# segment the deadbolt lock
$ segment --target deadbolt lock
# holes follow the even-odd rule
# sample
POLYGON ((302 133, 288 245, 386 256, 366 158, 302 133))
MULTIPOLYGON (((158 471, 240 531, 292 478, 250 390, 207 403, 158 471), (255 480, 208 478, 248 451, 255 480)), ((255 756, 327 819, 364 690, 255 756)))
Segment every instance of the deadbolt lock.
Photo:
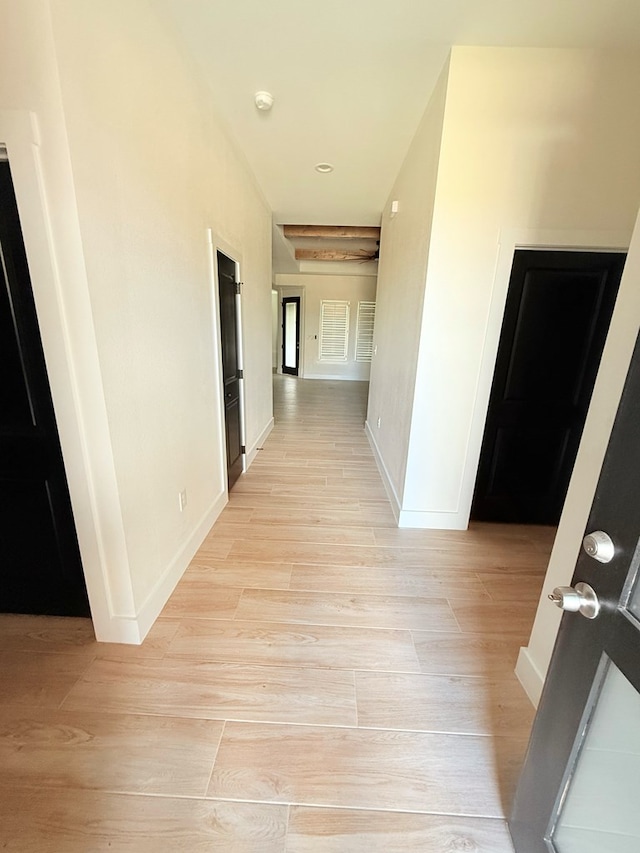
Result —
POLYGON ((588 555, 599 562, 606 563, 610 562, 613 558, 615 554, 615 547, 613 542, 609 535, 603 531, 598 530, 586 535, 583 540, 583 548, 588 555))

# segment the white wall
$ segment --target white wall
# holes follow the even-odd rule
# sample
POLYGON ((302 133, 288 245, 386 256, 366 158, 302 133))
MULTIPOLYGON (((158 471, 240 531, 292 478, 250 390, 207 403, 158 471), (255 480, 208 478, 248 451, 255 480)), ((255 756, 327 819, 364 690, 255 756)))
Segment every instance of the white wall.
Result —
MULTIPOLYGON (((430 239, 415 384, 403 390, 407 397, 388 427, 405 438, 410 409, 410 438, 402 440, 407 475, 399 493, 401 526, 466 528, 468 520, 513 251, 516 245, 617 248, 628 244, 640 196, 640 103, 635 94, 640 84, 640 64, 636 57, 604 56, 589 51, 457 47, 452 50, 441 139, 425 138, 421 155, 413 147, 402 174, 406 186, 413 178, 426 196, 433 192, 433 179, 419 170, 432 160, 434 147, 441 143, 432 221, 425 211, 415 211, 430 239)), ((398 280, 409 259, 385 258, 384 232, 390 229, 384 221, 381 260, 386 281, 398 280)), ((394 484, 402 473, 402 457, 378 439, 380 454, 394 484)), ((393 377, 379 375, 376 365, 372 378, 372 399, 384 400, 393 394, 393 377)), ((419 243, 412 253, 416 266, 424 264, 425 248, 419 243)), ((377 333, 387 336, 394 323, 389 320, 377 333)), ((412 290, 414 305, 421 304, 417 283, 412 290)), ((398 224, 403 211, 403 194, 399 194, 398 224)))
POLYGON ((448 71, 448 62, 438 82, 386 205, 382 220, 374 344, 377 350, 372 362, 366 429, 373 447, 394 511, 398 516, 402 506, 416 378, 417 355, 420 343, 422 311, 443 123, 448 71), (399 212, 392 218, 390 208, 392 200, 398 201, 399 212))
POLYGON ((0 136, 7 144, 36 305, 84 569, 96 631, 101 639, 136 641, 139 637, 133 603, 101 375, 87 286, 49 12, 48 0, 26 0, 18 5, 10 0, 0 0, 0 136))
POLYGON ((634 232, 595 386, 581 441, 553 549, 528 647, 521 649, 516 672, 535 705, 539 700, 562 614, 547 598, 555 586, 569 585, 572 577, 586 527, 609 438, 640 326, 640 216, 634 232))
MULTIPOLYGON (((81 0, 25 0, 19 4, 0 0, 2 50, 0 54, 0 132, 4 110, 35 110, 41 133, 42 186, 51 214, 42 227, 48 238, 57 302, 54 306, 45 274, 35 273, 34 286, 94 619, 99 638, 135 642, 146 632, 206 531, 226 501, 215 309, 211 276, 211 251, 218 245, 239 261, 245 285, 243 303, 246 422, 248 448, 258 444, 271 424, 270 213, 242 160, 213 117, 208 94, 145 0, 87 4, 81 0), (185 513, 179 513, 177 495, 185 487, 189 495, 185 513), (212 229, 214 246, 208 246, 207 230, 212 229)), ((15 182, 30 262, 29 235, 38 231, 36 201, 25 179, 15 182)), ((13 146, 14 162, 32 156, 27 144, 13 146)))
POLYGON ((301 364, 300 375, 308 379, 314 378, 368 381, 371 365, 367 362, 356 362, 355 355, 358 301, 376 301, 376 277, 360 275, 297 274, 281 274, 276 276, 276 285, 284 296, 301 295, 302 326, 301 337, 301 364), (347 300, 350 304, 348 351, 347 361, 343 363, 333 363, 319 361, 319 345, 321 300, 347 300))
POLYGON ((250 453, 271 419, 270 213, 240 158, 215 121, 208 94, 145 0, 88 4, 79 0, 52 0, 53 21, 81 229, 136 609, 155 606, 165 594, 166 580, 177 581, 194 533, 210 526, 224 500, 226 486, 221 450, 224 445, 218 363, 206 229, 213 229, 214 241, 239 263, 244 286, 243 303, 246 441, 250 453), (189 502, 184 513, 179 513, 177 495, 186 487, 189 502))

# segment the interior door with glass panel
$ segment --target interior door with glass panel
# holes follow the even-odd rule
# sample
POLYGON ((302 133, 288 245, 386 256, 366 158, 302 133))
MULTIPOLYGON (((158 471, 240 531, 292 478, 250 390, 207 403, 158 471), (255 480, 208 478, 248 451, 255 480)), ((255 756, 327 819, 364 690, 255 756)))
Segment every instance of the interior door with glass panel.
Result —
POLYGON ((560 605, 565 610, 509 822, 517 853, 637 853, 640 849, 640 514, 640 346, 637 342, 604 462, 571 586, 554 590, 549 606, 560 605))
POLYGON ((282 330, 283 334, 282 341, 283 357, 282 372, 298 376, 299 370, 300 328, 300 297, 286 297, 282 301, 283 317, 282 330))

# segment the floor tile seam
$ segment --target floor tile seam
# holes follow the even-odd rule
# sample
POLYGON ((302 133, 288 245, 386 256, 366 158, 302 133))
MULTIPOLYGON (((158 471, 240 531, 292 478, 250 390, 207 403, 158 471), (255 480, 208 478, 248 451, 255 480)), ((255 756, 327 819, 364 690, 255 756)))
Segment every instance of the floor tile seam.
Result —
MULTIPOLYGON (((314 720, 277 719, 275 713, 271 718, 234 715, 226 715, 222 713, 213 716, 164 714, 148 710, 137 710, 133 708, 124 708, 122 709, 109 709, 99 712, 102 716, 109 715, 115 717, 141 717, 166 720, 173 719, 185 722, 194 722, 224 724, 231 723, 238 723, 257 726, 266 725, 320 727, 330 729, 345 729, 354 730, 359 728, 356 724, 329 722, 325 720, 314 720)), ((91 714, 91 708, 78 707, 68 709, 67 714, 91 714)), ((409 731, 424 732, 428 730, 413 730, 389 729, 389 731, 409 731)), ((344 713, 354 709, 345 708, 344 713)), ((215 753, 217 755, 219 743, 215 753)))
POLYGON ((426 810, 416 810, 397 808, 384 809, 379 807, 371 807, 360 805, 348 805, 332 803, 322 803, 313 801, 260 799, 235 797, 222 797, 219 793, 214 796, 207 796, 205 800, 214 802, 235 803, 248 803, 258 805, 289 806, 291 808, 308 808, 332 810, 372 812, 387 814, 402 814, 454 818, 493 820, 505 822, 506 818, 505 814, 500 815, 480 813, 426 810))
MULTIPOLYGON (((298 585, 293 587, 247 587, 248 589, 259 588, 269 591, 278 592, 285 591, 323 595, 348 595, 353 596, 364 595, 385 598, 407 599, 412 600, 417 598, 429 600, 445 600, 454 604, 471 602, 477 600, 477 594, 470 593, 444 599, 437 595, 431 595, 418 589, 399 594, 392 592, 370 592, 357 587, 351 587, 344 589, 320 588, 298 585)), ((454 633, 458 633, 458 630, 454 629, 454 633)))
MULTIPOLYGON (((451 549, 440 545, 436 546, 427 545, 423 546, 412 544, 384 544, 362 545, 347 543, 313 543, 309 544, 337 545, 351 547, 365 547, 379 549, 385 553, 399 551, 401 557, 403 552, 424 552, 425 557, 434 552, 444 554, 450 553, 451 549)), ((491 571, 498 574, 502 571, 513 573, 509 577, 517 578, 519 574, 527 574, 538 573, 534 566, 532 570, 528 565, 513 564, 501 570, 491 566, 491 570, 481 567, 469 568, 469 562, 462 557, 456 558, 457 562, 445 565, 441 570, 457 570, 469 572, 476 574, 483 572, 491 571)), ((234 544, 244 539, 232 538, 226 536, 220 536, 221 541, 230 541, 234 544)), ((212 537, 212 541, 218 542, 217 537, 212 537)), ((422 568, 419 564, 414 568, 422 568)), ((334 527, 337 525, 328 525, 334 527)), ((423 556, 419 554, 415 556, 423 556)))
MULTIPOLYGON (((45 788, 40 783, 31 785, 24 782, 10 785, 11 790, 21 793, 30 793, 35 790, 43 789, 43 790, 75 794, 79 792, 93 794, 99 797, 103 795, 123 797, 138 797, 143 798, 147 797, 164 800, 178 800, 197 801, 203 803, 213 802, 211 797, 177 793, 170 794, 155 792, 133 791, 123 791, 118 789, 104 788, 75 787, 68 784, 45 788)), ((0 780, 0 790, 9 787, 0 780)), ((284 804, 273 804, 280 806, 284 804)))
MULTIPOLYGON (((449 632, 455 634, 458 639, 462 637, 468 638, 499 640, 517 645, 523 645, 519 641, 524 640, 524 645, 528 640, 531 632, 523 632, 523 634, 511 633, 507 631, 492 630, 486 631, 469 631, 460 629, 459 631, 449 632)), ((444 632, 434 631, 428 629, 414 628, 409 628, 410 632, 422 635, 445 633, 444 632)))
POLYGON ((358 696, 356 673, 355 669, 352 672, 353 695, 355 714, 355 723, 356 729, 360 727, 359 713, 358 696))
POLYGON ((206 782, 204 788, 204 796, 205 798, 213 777, 216 761, 220 751, 222 740, 226 730, 226 719, 222 724, 217 744, 211 763, 211 768, 206 782))
MULTIPOLYGON (((167 655, 163 661, 153 660, 152 663, 164 663, 176 665, 190 663, 196 663, 208 666, 222 667, 226 669, 247 669, 283 670, 296 671, 301 670, 308 674, 315 672, 334 672, 338 674, 344 674, 352 672, 367 673, 377 672, 383 674, 408 674, 419 675, 424 674, 419 671, 380 669, 373 670, 360 667, 339 667, 332 665, 285 663, 273 663, 249 661, 241 661, 213 658, 205 660, 201 657, 192 658, 187 656, 167 655)), ((106 662, 126 665, 139 664, 144 665, 145 661, 108 661, 106 662)), ((184 681, 187 686, 194 683, 191 681, 184 681)), ((469 676, 483 678, 486 676, 469 676)), ((23 703, 11 703, 17 705, 23 703)))
MULTIPOLYGON (((415 601, 417 599, 423 600, 428 602, 437 603, 441 606, 445 604, 449 604, 450 600, 446 595, 436 595, 432 596, 413 593, 398 593, 390 594, 382 592, 371 592, 347 590, 314 590, 292 589, 288 590, 274 589, 270 587, 242 587, 243 592, 283 592, 302 593, 323 596, 357 596, 384 599, 387 601, 400 599, 401 600, 415 601)), ((237 589, 240 587, 228 587, 228 589, 237 589)), ((468 599, 460 599, 463 603, 468 599)))
POLYGON ((419 811, 396 809, 386 809, 373 807, 369 807, 316 804, 313 805, 290 803, 290 808, 311 809, 318 809, 328 811, 359 812, 368 813, 374 813, 384 815, 390 814, 399 815, 405 814, 409 816, 426 816, 471 819, 494 821, 506 824, 506 818, 504 817, 471 815, 451 812, 423 811, 419 811))
MULTIPOLYGON (((308 520, 267 521, 244 521, 240 522, 232 521, 222 521, 227 529, 234 526, 241 527, 251 526, 254 527, 260 525, 272 528, 287 527, 291 527, 295 529, 302 527, 317 527, 321 529, 332 528, 360 529, 375 530, 370 521, 359 521, 348 519, 344 521, 317 521, 310 524, 308 520)), ((298 509, 291 512, 304 513, 305 509, 298 509)), ((347 510, 344 512, 359 512, 356 510, 347 510)), ((320 509, 312 512, 323 512, 320 509)), ((340 512, 339 508, 333 512, 340 512)), ((392 529, 390 528, 376 528, 379 529, 392 529)), ((377 543, 374 543, 377 548, 377 543)))
POLYGON ((480 685, 484 684, 487 688, 494 686, 508 686, 522 688, 514 672, 509 675, 505 674, 489 675, 482 674, 426 672, 409 673, 391 672, 381 672, 374 670, 361 669, 356 667, 353 671, 357 686, 359 676, 367 677, 380 675, 384 677, 395 675, 405 677, 405 676, 418 677, 418 679, 440 679, 462 681, 480 685))
POLYGON ((3 650, 8 656, 17 654, 24 655, 64 656, 66 658, 76 658, 80 659, 86 655, 90 663, 96 658, 99 653, 99 648, 89 653, 88 649, 84 651, 80 650, 73 650, 30 647, 16 647, 14 648, 6 648, 3 650))
POLYGON ((310 729, 331 732, 340 731, 361 734, 404 735, 415 736, 423 741, 434 738, 452 740, 476 740, 480 742, 506 742, 510 741, 520 744, 527 744, 529 733, 516 735, 497 732, 444 732, 437 730, 403 729, 390 728, 383 726, 360 726, 341 724, 335 724, 304 722, 289 722, 267 721, 262 720, 254 721, 227 719, 225 723, 224 732, 220 741, 224 741, 229 726, 252 726, 260 728, 266 727, 275 729, 280 728, 306 730, 310 729))
MULTIPOLYGON (((349 541, 341 541, 339 535, 334 535, 327 538, 321 538, 321 534, 315 531, 315 535, 311 535, 308 537, 296 537, 293 533, 289 535, 277 535, 266 537, 262 537, 254 532, 249 536, 245 536, 239 535, 233 542, 254 543, 259 543, 263 545, 266 543, 292 543, 298 545, 324 547, 329 546, 378 547, 370 541, 363 541, 367 537, 362 537, 362 541, 355 542, 349 541)), ((350 530, 358 531, 367 530, 367 527, 354 527, 350 530)), ((349 538, 348 534, 344 533, 345 539, 349 538)))
MULTIPOLYGON (((354 670, 353 664, 342 666, 335 664, 322 665, 317 663, 306 664, 302 662, 268 663, 254 658, 242 660, 214 659, 203 661, 201 654, 192 657, 188 655, 167 655, 167 661, 179 662, 183 663, 197 661, 222 665, 226 664, 246 666, 262 666, 270 668, 293 668, 311 671, 349 672, 354 670)), ((367 670, 358 665, 358 671, 405 674, 424 674, 419 666, 412 668, 384 668, 378 667, 367 670)))
MULTIPOLYGON (((172 713, 168 713, 146 709, 136 710, 133 706, 125 708, 118 708, 106 707, 96 710, 88 706, 75 707, 71 706, 58 709, 54 709, 59 713, 96 716, 129 717, 170 720, 188 723, 210 723, 223 724, 232 718, 221 716, 184 715, 176 710, 172 713)), ((9 707, 18 709, 22 706, 17 705, 13 706, 1 706, 2 708, 9 707)), ((48 709, 31 708, 30 711, 44 710, 48 709)))
MULTIPOLYGON (((290 622, 286 620, 262 619, 258 617, 236 619, 214 616, 189 615, 185 614, 182 618, 183 622, 186 618, 192 622, 212 623, 227 622, 231 625, 250 624, 265 625, 277 625, 295 629, 299 632, 306 627, 311 629, 318 628, 345 629, 349 631, 364 630, 394 632, 408 634, 414 629, 425 633, 441 634, 446 633, 465 634, 470 632, 457 631, 449 627, 438 629, 430 629, 426 630, 403 627, 354 624, 341 624, 309 621, 301 622, 290 622)), ((164 656, 171 654, 168 649, 164 656)), ((483 634, 473 634, 473 636, 483 636, 483 634)))
POLYGON ((62 699, 60 701, 55 710, 60 710, 65 701, 68 697, 72 689, 79 683, 83 680, 89 669, 97 658, 97 653, 96 656, 86 663, 82 671, 69 687, 62 699))
MULTIPOLYGON (((406 627, 406 622, 402 625, 387 625, 363 623, 323 621, 319 619, 314 621, 296 622, 278 622, 271 619, 262 619, 256 616, 250 619, 241 617, 236 620, 230 620, 228 621, 247 622, 253 622, 263 624, 284 624, 293 626, 315 628, 336 628, 359 629, 378 631, 409 631, 413 629, 406 627)), ((454 625, 438 628, 434 628, 428 629, 434 633, 458 633, 454 625)), ((188 617, 191 618, 200 618, 215 622, 218 617, 188 617)), ((219 619, 217 621, 223 621, 219 619)))

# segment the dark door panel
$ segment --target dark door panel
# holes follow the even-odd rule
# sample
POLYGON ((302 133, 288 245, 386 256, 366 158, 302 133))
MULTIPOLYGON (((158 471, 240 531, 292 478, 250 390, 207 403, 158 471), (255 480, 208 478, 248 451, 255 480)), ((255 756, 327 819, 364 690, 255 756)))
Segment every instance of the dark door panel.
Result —
POLYGON ((604 853, 640 850, 640 819, 637 808, 640 761, 637 746, 640 741, 640 443, 637 436, 640 422, 640 343, 637 343, 584 534, 603 530, 615 544, 612 558, 603 564, 581 547, 571 584, 588 583, 600 601, 600 611, 593 619, 576 612, 564 613, 532 733, 510 820, 510 827, 517 853, 567 853, 593 851, 604 853))
POLYGON ((300 328, 300 297, 288 297, 283 299, 282 304, 283 315, 282 330, 283 339, 282 344, 283 357, 282 364, 282 373, 298 376, 299 372, 300 328))
POLYGON ((517 249, 514 258, 480 458, 472 515, 476 520, 526 523, 557 524, 569 483, 626 256, 619 253, 531 251, 517 249))
POLYGON ((243 464, 240 399, 238 345, 237 287, 235 262, 220 252, 217 255, 221 334, 221 344, 227 461, 228 486, 230 490, 242 472, 243 464))
POLYGON ((1 252, 0 285, 0 611, 56 615, 88 615, 89 608, 54 411, 48 380, 14 192, 8 163, 0 161, 0 248, 1 252))

